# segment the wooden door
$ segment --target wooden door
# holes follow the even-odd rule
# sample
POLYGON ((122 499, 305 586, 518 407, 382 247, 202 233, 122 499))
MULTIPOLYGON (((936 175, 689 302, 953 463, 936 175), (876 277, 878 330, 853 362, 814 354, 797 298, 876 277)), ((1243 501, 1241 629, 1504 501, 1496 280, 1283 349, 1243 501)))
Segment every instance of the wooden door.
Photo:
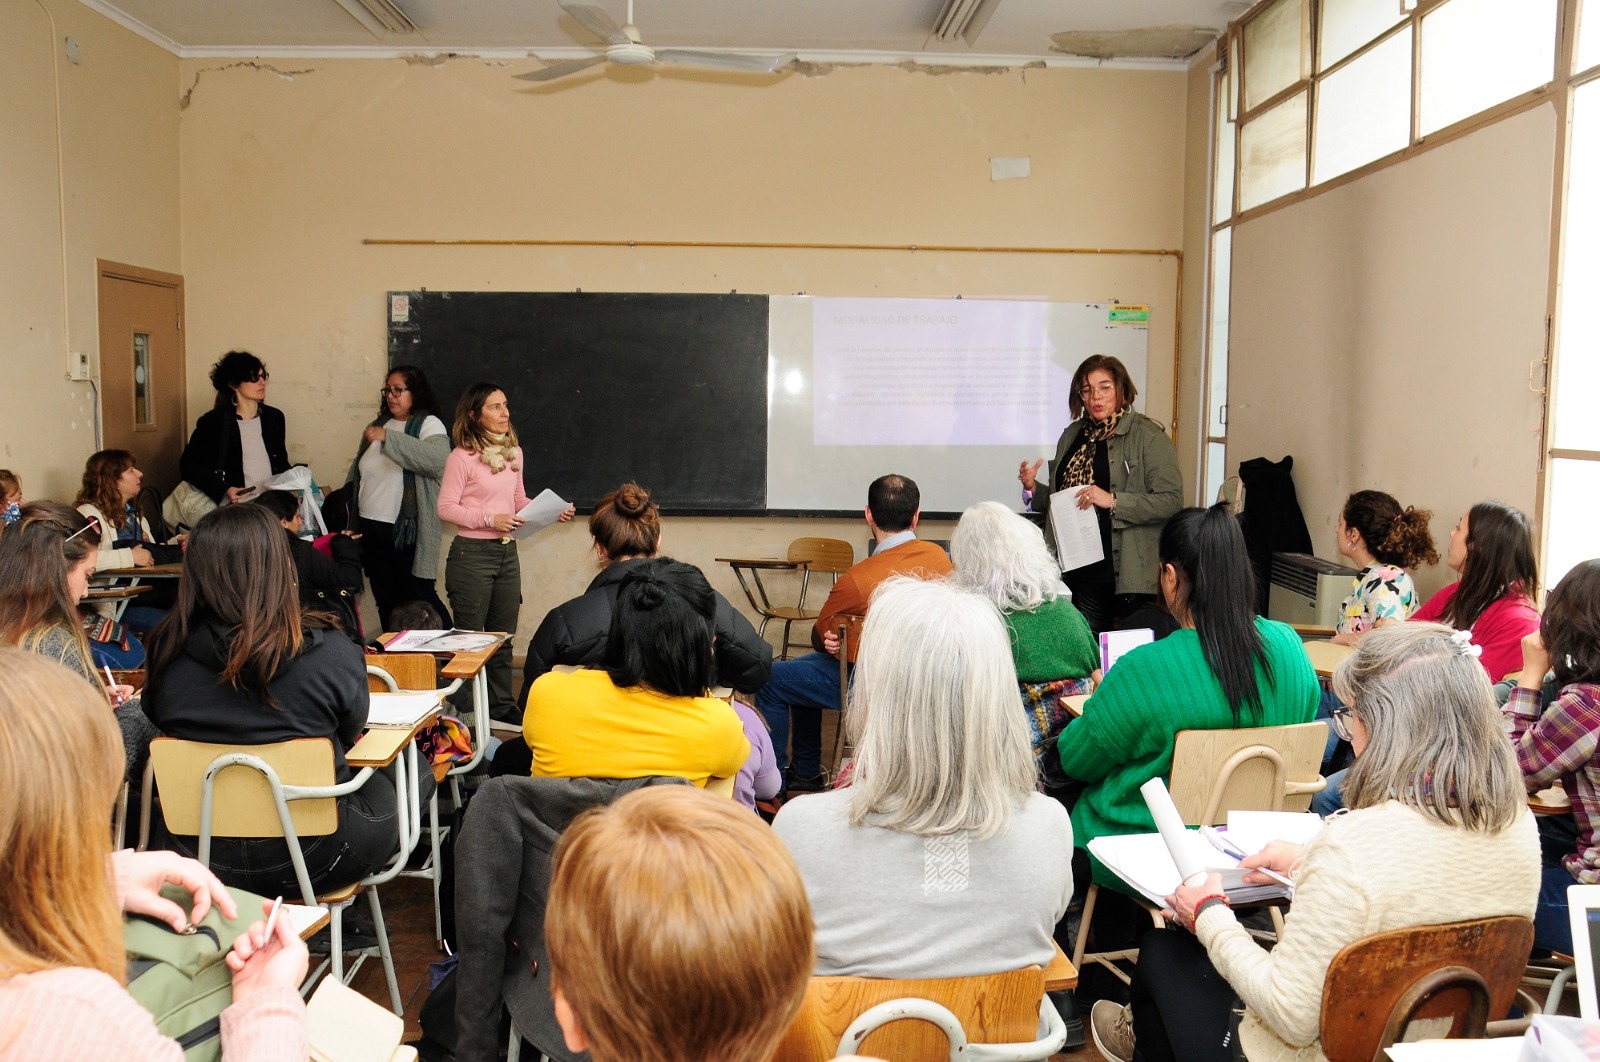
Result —
POLYGON ((183 281, 181 276, 100 260, 98 278, 100 376, 103 447, 132 451, 145 475, 145 484, 167 494, 179 481, 178 461, 187 436, 186 383, 182 325, 183 313, 183 281))

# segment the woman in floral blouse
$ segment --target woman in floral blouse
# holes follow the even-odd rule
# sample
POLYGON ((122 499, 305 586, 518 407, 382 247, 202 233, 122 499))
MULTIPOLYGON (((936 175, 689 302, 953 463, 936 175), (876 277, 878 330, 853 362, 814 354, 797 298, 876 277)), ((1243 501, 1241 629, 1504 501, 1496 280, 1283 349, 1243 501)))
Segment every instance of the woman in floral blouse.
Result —
POLYGON ((1365 632, 1385 622, 1399 622, 1408 619, 1422 603, 1408 569, 1440 560, 1429 529, 1432 512, 1402 506, 1389 493, 1366 489, 1349 495, 1338 521, 1338 552, 1361 567, 1352 592, 1345 598, 1332 642, 1354 646, 1365 632))

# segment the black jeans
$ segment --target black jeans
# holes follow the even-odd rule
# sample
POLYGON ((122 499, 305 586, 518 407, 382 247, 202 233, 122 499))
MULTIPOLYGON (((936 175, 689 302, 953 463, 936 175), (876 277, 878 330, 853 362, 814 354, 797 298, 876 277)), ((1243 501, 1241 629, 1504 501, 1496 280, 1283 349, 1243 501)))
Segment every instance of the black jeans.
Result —
POLYGON ((395 608, 408 601, 419 600, 429 604, 439 615, 442 627, 448 629, 453 626, 450 612, 438 595, 434 580, 419 578, 412 573, 416 549, 415 545, 400 547, 393 545, 394 525, 362 518, 359 522, 361 534, 362 565, 384 630, 391 630, 390 618, 395 608))
POLYGON ((1238 996, 1212 964, 1205 949, 1191 932, 1178 929, 1148 926, 1139 941, 1140 954, 1129 991, 1136 1045, 1136 1062, 1231 1062, 1235 1058, 1231 1015, 1238 996))

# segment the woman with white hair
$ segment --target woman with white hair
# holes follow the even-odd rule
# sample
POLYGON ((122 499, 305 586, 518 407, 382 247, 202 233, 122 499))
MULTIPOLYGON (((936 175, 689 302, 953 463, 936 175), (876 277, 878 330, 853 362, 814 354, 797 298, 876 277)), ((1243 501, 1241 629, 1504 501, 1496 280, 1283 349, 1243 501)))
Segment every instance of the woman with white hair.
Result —
MULTIPOLYGON (((1511 915, 1531 917, 1540 888, 1540 846, 1516 761, 1503 731, 1491 688, 1467 633, 1430 623, 1406 623, 1372 629, 1334 673, 1334 689, 1345 706, 1334 709, 1333 722, 1358 757, 1345 780, 1346 813, 1333 817, 1305 847, 1278 841, 1242 862, 1293 877, 1296 886, 1293 912, 1274 950, 1263 951, 1232 913, 1215 874, 1199 886, 1181 886, 1167 900, 1169 915, 1188 933, 1154 929, 1143 936, 1128 1008, 1097 1002, 1091 1018, 1096 1042, 1106 1059, 1141 1059, 1232 1060, 1234 1039, 1250 1061, 1323 1058, 1318 1038, 1323 992, 1329 964, 1343 947, 1369 935, 1415 926, 1511 915), (1242 1016, 1229 1020, 1235 997, 1244 1003, 1242 1016)), ((1253 873, 1245 882, 1267 884, 1267 876, 1253 873)))
POLYGON ((1085 619, 1072 602, 1039 528, 1001 503, 987 500, 965 510, 950 541, 956 581, 989 599, 999 610, 1006 625, 1035 757, 1041 756, 1049 733, 1067 718, 1064 697, 1090 692, 1098 678, 1096 642, 1085 619))
POLYGON ((817 975, 922 978, 978 975, 1047 964, 1053 954, 1052 931, 1071 899, 1071 823, 1060 804, 1037 793, 1026 728, 1016 708, 1016 678, 1005 626, 988 600, 949 583, 900 578, 885 582, 872 596, 845 719, 856 750, 850 787, 791 800, 773 822, 800 869, 816 920, 817 975))

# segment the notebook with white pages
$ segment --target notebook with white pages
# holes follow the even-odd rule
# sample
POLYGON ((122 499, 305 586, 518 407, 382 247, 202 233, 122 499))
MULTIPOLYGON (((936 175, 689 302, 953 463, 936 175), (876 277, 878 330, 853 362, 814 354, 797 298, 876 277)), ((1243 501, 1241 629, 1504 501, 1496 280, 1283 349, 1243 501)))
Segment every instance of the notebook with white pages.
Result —
POLYGON ((371 693, 367 722, 368 727, 405 729, 413 727, 426 716, 440 707, 441 701, 436 691, 390 693, 380 692, 371 693))

